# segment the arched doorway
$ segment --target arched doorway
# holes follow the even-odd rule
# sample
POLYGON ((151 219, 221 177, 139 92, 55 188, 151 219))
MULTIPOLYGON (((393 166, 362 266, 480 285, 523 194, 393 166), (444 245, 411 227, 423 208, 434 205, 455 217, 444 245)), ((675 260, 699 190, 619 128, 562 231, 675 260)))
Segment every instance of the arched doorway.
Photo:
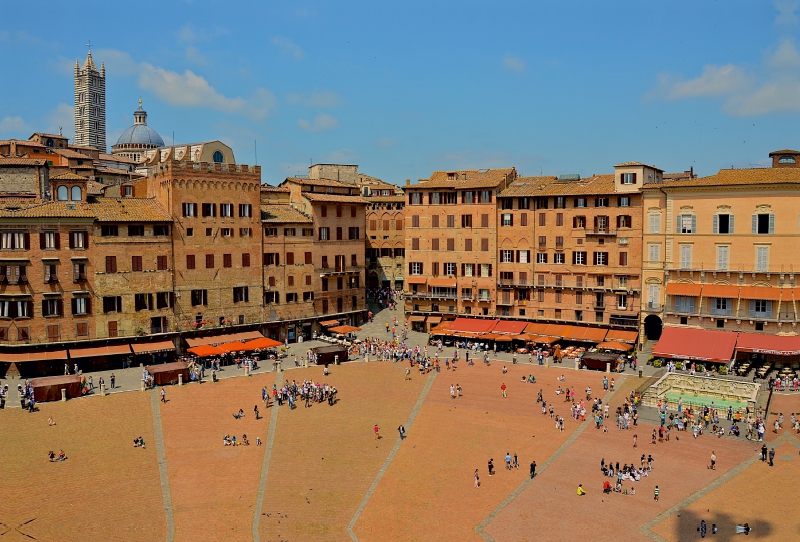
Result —
POLYGON ((661 335, 663 326, 661 318, 655 314, 651 314, 646 317, 644 321, 644 330, 647 340, 658 340, 661 335))

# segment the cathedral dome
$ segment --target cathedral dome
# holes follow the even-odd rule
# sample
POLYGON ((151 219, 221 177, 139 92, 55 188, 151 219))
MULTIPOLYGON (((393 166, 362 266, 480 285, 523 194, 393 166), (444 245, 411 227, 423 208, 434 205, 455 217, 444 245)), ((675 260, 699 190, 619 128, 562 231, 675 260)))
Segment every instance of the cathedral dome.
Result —
POLYGON ((133 144, 150 145, 157 147, 162 147, 165 145, 163 140, 155 130, 144 124, 135 124, 123 132, 117 140, 116 145, 125 146, 133 144))

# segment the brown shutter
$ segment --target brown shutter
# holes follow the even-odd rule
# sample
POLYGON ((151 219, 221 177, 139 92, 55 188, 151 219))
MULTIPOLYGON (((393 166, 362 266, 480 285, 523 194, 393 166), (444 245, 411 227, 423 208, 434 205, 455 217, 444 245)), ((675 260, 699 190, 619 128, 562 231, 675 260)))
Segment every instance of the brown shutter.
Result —
POLYGON ((54 234, 55 238, 55 247, 56 249, 60 249, 60 233, 57 232, 54 234))
POLYGON ((632 176, 633 184, 636 184, 637 182, 637 173, 633 173, 632 176))
POLYGON ((57 302, 57 312, 58 316, 63 316, 63 301, 62 299, 58 299, 57 302))
POLYGON ((71 298, 71 311, 74 316, 76 314, 77 306, 77 299, 73 298, 72 300, 71 298))
POLYGON ((24 232, 23 239, 24 237, 24 249, 29 251, 30 247, 30 236, 29 232, 24 232))
POLYGON ((464 276, 465 274, 465 264, 462 263, 461 266, 461 276, 464 276))
POLYGON ((46 300, 42 300, 41 302, 41 306, 42 316, 46 316, 46 300))
POLYGON ((40 249, 45 249, 45 234, 44 232, 40 232, 39 237, 40 245, 40 249))
POLYGON ((86 313, 89 314, 91 313, 91 298, 86 298, 86 303, 85 305, 86 309, 86 313))
POLYGON ((492 275, 492 264, 489 264, 489 270, 488 268, 489 274, 488 272, 490 278, 492 275))
POLYGON ((70 249, 74 249, 74 232, 69 232, 68 235, 68 245, 70 249))

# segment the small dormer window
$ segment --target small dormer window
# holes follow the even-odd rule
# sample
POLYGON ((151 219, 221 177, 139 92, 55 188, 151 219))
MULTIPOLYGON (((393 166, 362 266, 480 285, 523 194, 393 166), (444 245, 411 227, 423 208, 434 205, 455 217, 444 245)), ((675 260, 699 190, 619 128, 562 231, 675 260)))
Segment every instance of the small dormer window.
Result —
POLYGON ((78 186, 73 186, 71 189, 71 198, 69 198, 73 201, 81 201, 82 199, 82 191, 80 187, 78 186))
POLYGON ((52 148, 54 147, 54 141, 52 138, 48 138, 45 143, 47 147, 52 148))
POLYGON ((792 156, 781 156, 778 161, 778 163, 785 164, 794 164, 796 163, 796 159, 792 156))
POLYGON ((622 175, 622 184, 629 185, 637 184, 636 183, 636 173, 625 173, 623 174, 622 175))
POLYGON ((455 180, 458 178, 456 173, 454 172, 448 172, 447 177, 448 180, 455 180))
POLYGON ((133 187, 131 186, 124 186, 123 189, 123 195, 126 197, 132 197, 133 195, 133 187))
POLYGON ((223 155, 221 151, 218 150, 213 153, 213 162, 216 163, 222 163, 223 161, 223 155))
POLYGON ((77 160, 77 165, 83 165, 83 160, 77 160))

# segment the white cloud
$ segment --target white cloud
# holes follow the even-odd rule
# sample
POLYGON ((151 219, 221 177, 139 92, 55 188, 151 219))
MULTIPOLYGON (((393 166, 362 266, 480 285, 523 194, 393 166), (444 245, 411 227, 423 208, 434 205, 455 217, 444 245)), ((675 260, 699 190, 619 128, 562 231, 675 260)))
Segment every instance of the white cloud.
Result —
POLYGON ((271 92, 263 88, 257 88, 249 98, 237 97, 229 97, 219 92, 202 76, 188 69, 181 73, 143 62, 137 62, 126 52, 115 50, 99 50, 92 54, 96 61, 105 60, 109 74, 124 76, 137 76, 139 88, 154 93, 165 102, 173 106, 190 107, 202 107, 218 111, 246 115, 260 120, 268 116, 275 106, 275 99, 271 92))
POLYGON ((517 57, 510 56, 506 56, 502 61, 502 66, 506 69, 515 73, 520 73, 524 72, 526 66, 523 60, 517 57))
POLYGON ((791 39, 784 38, 773 54, 767 59, 767 63, 772 67, 779 70, 786 70, 797 69, 800 65, 800 55, 791 39))
POLYGON ((400 145, 400 141, 394 137, 380 137, 375 142, 375 146, 382 148, 389 148, 394 147, 400 145))
POLYGON ((675 79, 664 75, 660 76, 660 85, 665 92, 666 99, 671 100, 693 97, 706 96, 725 96, 742 90, 750 85, 751 79, 741 67, 729 64, 724 66, 708 65, 704 66, 702 75, 690 80, 675 79))
POLYGON ((312 107, 327 108, 337 107, 342 101, 341 95, 329 90, 315 90, 310 93, 290 93, 287 97, 288 102, 296 105, 300 104, 312 107))
POLYGON ((782 111, 791 112, 800 112, 800 81, 792 79, 787 79, 766 83, 751 93, 734 96, 724 104, 723 109, 730 114, 738 116, 748 116, 759 115, 782 111))
POLYGON ((183 26, 174 34, 179 41, 186 43, 192 43, 200 41, 206 41, 229 33, 226 29, 217 27, 212 30, 208 30, 203 28, 198 27, 190 23, 183 26))
POLYGON ((777 0, 774 5, 778 13, 775 19, 775 24, 779 26, 793 26, 798 24, 798 18, 795 12, 800 5, 797 1, 789 0, 777 0))
POLYGON ((5 138, 5 133, 26 133, 31 131, 27 123, 20 116, 5 116, 0 122, 0 140, 5 138))
POLYGON ((304 119, 300 119, 297 123, 300 128, 310 132, 320 132, 337 128, 339 123, 336 117, 323 113, 318 115, 310 122, 304 119))
POLYGON ((46 130, 51 133, 57 133, 61 128, 64 136, 72 137, 74 126, 74 107, 64 103, 59 103, 56 108, 48 113, 46 120, 46 130))
POLYGON ((304 51, 290 39, 283 37, 276 36, 271 39, 272 44, 279 48, 284 55, 290 56, 298 60, 302 59, 305 55, 304 51))
POLYGON ((355 150, 347 148, 342 148, 327 154, 323 154, 317 162, 320 163, 345 164, 353 164, 358 162, 359 154, 355 150))

